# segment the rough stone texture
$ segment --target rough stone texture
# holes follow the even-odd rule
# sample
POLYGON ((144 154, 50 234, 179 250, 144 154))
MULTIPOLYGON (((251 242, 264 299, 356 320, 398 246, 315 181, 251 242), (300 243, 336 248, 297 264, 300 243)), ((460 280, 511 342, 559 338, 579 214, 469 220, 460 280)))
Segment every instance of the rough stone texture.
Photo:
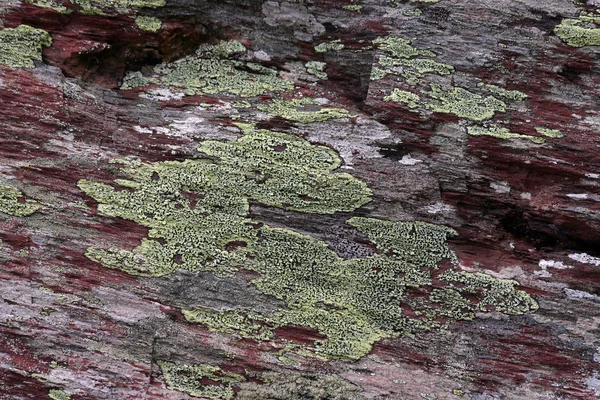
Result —
MULTIPOLYGON (((92 1, 38 0, 25 2, 0 0, 0 28, 11 29, 24 24, 49 33, 53 41, 29 57, 36 67, 0 65, 0 187, 18 188, 23 198, 0 188, 0 335, 0 399, 188 399, 204 394, 216 398, 265 399, 592 399, 600 397, 600 49, 593 45, 598 33, 597 1, 474 0, 470 1, 316 0, 277 1, 241 0, 92 1), (374 194, 371 201, 355 211, 325 215, 289 211, 251 201, 248 215, 253 221, 298 232, 324 242, 342 258, 365 258, 381 253, 365 235, 344 222, 355 216, 397 221, 423 221, 449 226, 459 233, 448 241, 458 258, 456 269, 514 281, 540 305, 536 311, 517 315, 481 311, 474 320, 454 321, 442 328, 378 340, 368 354, 357 360, 316 357, 310 350, 325 336, 314 327, 292 325, 274 329, 272 340, 258 340, 239 333, 218 332, 186 320, 182 311, 196 307, 215 311, 238 310, 268 315, 287 306, 282 299, 264 293, 253 283, 258 273, 242 268, 231 276, 181 270, 164 276, 134 276, 86 258, 88 247, 134 249, 150 233, 145 226, 100 212, 96 201, 77 187, 80 179, 114 185, 114 180, 128 178, 110 159, 137 158, 147 163, 198 158, 197 149, 204 140, 235 140, 242 135, 238 122, 293 135, 335 150, 343 160, 340 170, 365 182, 374 194), (271 72, 293 83, 293 90, 243 97, 230 92, 203 93, 146 81, 194 54, 200 46, 221 44, 236 39, 248 49, 218 60, 256 80, 271 72), (271 100, 302 97, 314 99, 304 112, 338 108, 349 114, 302 123, 264 110, 271 100), (171 384, 158 362, 197 367, 199 377, 183 377, 197 389, 171 384), (556 29, 566 19, 586 21, 584 33, 556 29), (307 70, 307 62, 325 62, 326 79, 307 70), (388 50, 383 43, 388 38, 403 38, 408 45, 388 50), (121 91, 123 80, 134 72, 142 83, 121 91), (481 83, 527 95, 503 95, 481 83), (473 126, 494 133, 474 136, 473 126), (139 21, 153 21, 152 30, 139 26, 139 21), (469 92, 461 101, 450 94, 469 92)), ((0 44, 0 61, 20 46, 0 44)), ((407 295, 410 300, 424 295, 416 290, 407 295)))

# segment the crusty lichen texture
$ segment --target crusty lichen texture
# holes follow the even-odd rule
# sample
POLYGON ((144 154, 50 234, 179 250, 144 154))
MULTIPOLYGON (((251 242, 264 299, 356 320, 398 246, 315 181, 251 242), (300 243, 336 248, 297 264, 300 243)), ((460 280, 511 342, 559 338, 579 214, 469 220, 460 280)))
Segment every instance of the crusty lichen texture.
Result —
POLYGON ((553 130, 545 127, 537 127, 531 135, 512 133, 508 128, 488 123, 500 113, 504 113, 510 110, 515 111, 522 107, 522 103, 528 99, 528 95, 517 90, 509 90, 497 85, 479 81, 470 88, 455 86, 452 78, 455 73, 453 66, 436 61, 437 54, 430 50, 414 47, 411 40, 395 37, 382 37, 373 41, 378 47, 380 53, 372 70, 371 79, 375 81, 394 76, 403 78, 399 87, 394 87, 390 94, 382 96, 385 102, 400 104, 412 112, 424 114, 433 112, 438 113, 451 114, 465 121, 468 134, 472 136, 488 136, 504 140, 526 139, 538 145, 547 142, 543 136, 557 139, 563 136, 553 130), (535 133, 542 135, 537 137, 535 133))
POLYGON ((156 32, 160 30, 162 26, 162 21, 158 18, 147 16, 139 16, 135 18, 136 25, 142 30, 152 32, 156 32))
POLYGON ((34 28, 27 25, 21 25, 15 28, 9 28, 0 30, 0 65, 19 68, 35 68, 34 61, 42 61, 42 48, 51 46, 52 40, 50 35, 44 30, 34 28))
POLYGON ((509 314, 521 314, 537 307, 527 293, 515 289, 516 282, 496 279, 483 275, 449 270, 434 278, 444 260, 457 267, 457 258, 445 240, 456 233, 452 229, 422 222, 394 222, 358 217, 351 218, 347 223, 366 234, 380 252, 370 257, 346 259, 340 257, 322 241, 290 230, 258 224, 248 217, 249 200, 282 209, 319 214, 353 211, 370 201, 371 193, 365 184, 349 174, 336 171, 340 164, 339 156, 329 148, 313 145, 298 137, 243 126, 244 136, 234 142, 205 141, 199 149, 202 156, 194 160, 162 162, 147 164, 132 160, 119 160, 131 178, 114 181, 123 189, 84 180, 78 186, 99 202, 99 210, 102 214, 129 219, 150 228, 149 236, 134 250, 90 248, 86 254, 91 259, 133 274, 158 276, 184 269, 193 272, 207 270, 226 276, 243 267, 260 275, 251 282, 262 292, 284 302, 287 306, 268 315, 240 309, 216 312, 201 306, 184 311, 185 318, 218 332, 265 340, 276 338, 275 328, 286 326, 308 326, 325 336, 303 352, 322 358, 357 359, 367 354, 377 340, 445 326, 452 320, 473 319, 476 312, 493 309, 509 314))
POLYGON ((313 75, 319 79, 325 80, 329 78, 327 74, 324 70, 325 70, 327 64, 325 62, 315 61, 310 61, 305 64, 308 73, 312 75, 313 75))
POLYGON ((53 400, 69 400, 72 398, 67 393, 62 390, 56 389, 50 389, 49 393, 48 394, 49 398, 53 400))
POLYGON ((502 139, 526 139, 532 142, 537 144, 541 144, 545 142, 545 139, 542 137, 529 135, 519 134, 511 132, 506 128, 493 124, 487 127, 479 126, 469 126, 467 129, 468 134, 472 136, 489 136, 502 139))
POLYGON ((392 37, 374 39, 373 43, 377 45, 382 53, 377 60, 379 67, 374 68, 372 74, 372 80, 378 80, 389 74, 402 76, 409 84, 416 84, 427 74, 431 73, 439 75, 448 75, 454 72, 453 66, 435 61, 436 54, 432 51, 419 49, 413 46, 410 40, 392 37))
POLYGON ((310 399, 349 400, 367 400, 361 393, 363 388, 349 382, 337 375, 329 375, 325 373, 311 374, 294 372, 289 370, 284 372, 265 372, 260 375, 260 380, 265 381, 262 384, 248 381, 239 384, 240 390, 236 395, 236 400, 261 400, 265 399, 274 400, 306 400, 310 399))
POLYGON ((132 252, 116 249, 107 250, 91 248, 87 256, 109 266, 137 274, 160 276, 182 268, 192 271, 213 270, 219 273, 233 272, 236 266, 248 264, 245 248, 235 251, 226 251, 229 242, 243 242, 249 246, 258 241, 258 232, 247 217, 250 200, 290 210, 328 214, 338 211, 351 211, 370 201, 371 193, 365 184, 348 174, 335 171, 340 165, 340 160, 336 153, 327 147, 313 145, 302 139, 284 134, 245 127, 246 134, 236 142, 205 141, 199 149, 204 158, 192 160, 146 164, 124 161, 124 170, 132 174, 132 179, 115 181, 121 186, 130 190, 115 190, 111 186, 82 180, 78 186, 100 203, 99 210, 104 214, 129 219, 150 228, 150 239, 143 240, 141 245, 132 252), (155 237, 167 240, 164 245, 154 240, 155 237), (198 198, 189 197, 194 192, 198 198))
POLYGON ((564 19, 560 24, 555 27, 554 32, 559 38, 571 46, 575 47, 596 46, 600 46, 600 13, 588 13, 584 12, 577 18, 572 18, 564 19))
POLYGON ((9 215, 21 217, 30 215, 37 211, 40 207, 38 203, 32 200, 28 200, 20 201, 24 199, 23 194, 18 190, 12 187, 3 185, 0 184, 0 213, 10 214, 9 215))
POLYGON ((57 4, 55 1, 51 0, 24 0, 28 3, 33 4, 39 7, 52 9, 62 14, 68 14, 72 11, 68 9, 65 6, 57 4))
POLYGON ((259 106, 258 109, 266 112, 270 115, 275 115, 286 119, 303 123, 307 123, 323 121, 330 119, 352 117, 347 110, 338 108, 322 108, 316 100, 309 98, 302 98, 289 100, 277 99, 272 101, 269 105, 259 106))
POLYGON ((239 41, 224 41, 217 45, 205 45, 200 47, 195 54, 172 63, 162 64, 155 67, 153 73, 147 77, 138 72, 128 72, 120 89, 128 90, 153 84, 161 86, 180 90, 187 95, 208 94, 216 94, 240 97, 254 97, 262 94, 288 92, 294 89, 293 82, 280 78, 276 70, 254 63, 232 59, 235 56, 245 54, 247 50, 239 41))
POLYGON ((103 10, 115 11, 124 14, 129 14, 133 10, 145 8, 156 8, 164 6, 167 2, 164 0, 72 0, 73 4, 81 7, 81 12, 85 14, 103 14, 103 10))
POLYGON ((193 396, 214 399, 229 400, 234 397, 233 385, 237 383, 245 381, 245 378, 241 375, 223 371, 221 368, 205 364, 195 365, 183 365, 160 360, 156 363, 161 367, 164 377, 169 388, 187 393, 193 396), (207 384, 203 382, 203 380, 208 380, 214 383, 207 384))

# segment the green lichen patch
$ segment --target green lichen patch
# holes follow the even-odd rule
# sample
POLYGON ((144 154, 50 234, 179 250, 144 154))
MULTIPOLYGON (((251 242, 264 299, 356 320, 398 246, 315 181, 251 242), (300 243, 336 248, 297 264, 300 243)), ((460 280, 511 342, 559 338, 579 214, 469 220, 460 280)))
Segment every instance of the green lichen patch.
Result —
POLYGON ((367 354, 375 342, 385 337, 397 337, 442 326, 438 319, 469 320, 474 318, 476 312, 493 309, 510 314, 521 314, 535 309, 538 305, 524 292, 515 290, 515 282, 498 280, 483 274, 453 273, 445 272, 441 281, 434 286, 433 273, 444 259, 455 265, 459 262, 445 240, 456 232, 446 227, 420 222, 399 223, 367 218, 352 218, 347 222, 367 234, 383 254, 364 258, 345 260, 339 257, 321 241, 288 230, 265 227, 260 229, 261 243, 255 246, 252 253, 255 258, 247 268, 258 273, 261 277, 253 282, 262 292, 284 301, 288 308, 276 311, 273 316, 246 315, 229 311, 211 314, 205 310, 191 310, 184 313, 192 321, 202 323, 214 331, 233 333, 250 338, 271 337, 273 329, 288 325, 308 326, 325 335, 326 339, 316 341, 314 351, 316 356, 328 358, 357 359, 367 354), (412 297, 407 294, 412 289, 417 289, 429 296, 412 297), (407 316, 404 307, 409 307, 416 316, 407 316), (473 302, 472 297, 478 297, 480 302, 473 302))
POLYGON ((293 89, 293 82, 280 78, 277 71, 254 63, 239 61, 230 58, 236 55, 246 52, 246 48, 238 41, 227 41, 217 45, 201 46, 194 55, 185 57, 175 62, 155 66, 153 76, 145 77, 139 72, 128 72, 120 89, 127 90, 152 84, 177 89, 188 95, 209 94, 220 94, 241 97, 252 97, 267 93, 280 92, 287 92, 293 89))
POLYGON ((287 100, 275 99, 271 104, 264 106, 258 106, 259 109, 266 112, 271 115, 276 115, 289 120, 303 123, 307 123, 323 121, 330 119, 343 118, 347 118, 352 117, 347 110, 338 108, 322 108, 314 99, 308 98, 302 98, 300 99, 287 100))
POLYGON ((402 90, 395 88, 391 94, 384 97, 384 101, 389 102, 394 102, 398 103, 403 104, 409 108, 413 109, 418 107, 423 104, 420 98, 417 94, 411 92, 402 90))
POLYGON ((328 79, 327 73, 324 72, 326 65, 326 63, 317 61, 309 61, 305 65, 309 74, 313 75, 319 79, 324 80, 328 79))
POLYGON ((134 19, 136 24, 140 29, 145 31, 156 32, 160 30, 162 26, 162 21, 158 18, 147 16, 139 16, 134 19))
POLYGON ((87 14, 102 14, 102 10, 113 10, 122 13, 127 13, 131 10, 146 8, 156 8, 164 6, 167 2, 164 0, 72 0, 73 4, 81 7, 81 12, 87 14))
POLYGON ((34 60, 42 61, 42 48, 51 46, 52 40, 50 35, 44 30, 34 28, 27 25, 21 25, 15 28, 9 28, 0 30, 0 65, 4 65, 19 68, 35 68, 34 60))
POLYGON ((161 367, 167 386, 171 389, 187 393, 192 396, 214 399, 229 400, 233 398, 235 393, 232 387, 237 383, 245 381, 245 378, 241 375, 225 371, 220 368, 206 364, 192 365, 182 365, 160 360, 156 363, 161 367), (217 383, 204 384, 202 380, 207 380, 217 383))
POLYGON ((360 218, 356 217, 349 220, 348 223, 363 232, 368 234, 370 240, 375 243, 378 249, 394 258, 408 261, 414 265, 418 265, 437 270, 438 264, 445 258, 455 264, 459 263, 456 256, 446 243, 447 238, 458 235, 453 229, 438 225, 421 222, 399 223, 369 218, 360 218))
POLYGON ((271 322, 265 316, 252 312, 247 312, 243 313, 235 310, 231 311, 216 312, 209 310, 198 308, 182 311, 188 321, 201 324, 209 327, 212 331, 224 333, 238 334, 243 337, 259 340, 270 340, 273 336, 271 322))
POLYGON ((266 372, 261 374, 260 379, 265 383, 248 382, 244 382, 239 385, 240 389, 236 396, 236 400, 261 400, 265 399, 274 400, 298 400, 319 399, 323 400, 327 399, 334 400, 365 400, 366 398, 361 395, 362 388, 349 382, 337 375, 331 375, 323 373, 317 374, 302 374, 291 371, 283 372, 266 372))
POLYGON ((525 100, 528 96, 524 93, 514 90, 507 90, 501 87, 480 82, 477 86, 478 87, 485 90, 497 95, 513 101, 521 101, 525 100))
POLYGON ((480 95, 459 87, 448 89, 444 89, 439 85, 432 83, 430 85, 431 91, 427 94, 433 99, 438 101, 425 104, 427 108, 435 112, 454 114, 459 117, 476 121, 482 121, 492 118, 496 112, 506 112, 506 104, 492 96, 484 97, 480 95))
POLYGON ((379 46, 379 50, 383 53, 378 59, 379 67, 374 67, 371 78, 373 80, 377 80, 382 78, 387 74, 391 74, 403 76, 408 83, 413 84, 417 83, 427 74, 431 73, 439 75, 448 75, 454 72, 453 66, 435 61, 436 54, 429 50, 419 49, 413 46, 411 41, 403 38, 386 37, 374 40, 373 43, 379 46))
MULTIPOLYGON (((262 292, 284 302, 286 306, 267 315, 237 309, 216 312, 200 307, 183 311, 186 318, 218 332, 267 341, 275 336, 274 329, 285 326, 304 326, 313 328, 325 337, 297 351, 323 358, 358 359, 370 351, 374 343, 383 338, 401 336, 446 325, 439 318, 450 321, 472 319, 477 311, 495 309, 515 314, 533 310, 535 304, 525 292, 517 291, 511 281, 501 282, 489 277, 458 272, 434 283, 434 273, 445 259, 456 267, 458 259, 447 243, 447 238, 455 233, 451 228, 420 222, 393 222, 367 218, 351 218, 349 224, 367 234, 381 254, 363 258, 343 259, 322 241, 290 230, 258 225, 248 217, 249 200, 284 209, 314 213, 330 213, 355 210, 370 200, 371 193, 364 183, 349 175, 335 171, 341 165, 338 155, 327 147, 315 146, 298 137, 241 126, 246 134, 235 142, 204 141, 198 159, 183 161, 166 161, 150 164, 132 160, 118 160, 130 178, 114 181, 121 191, 109 185, 82 180, 78 186, 99 202, 98 210, 103 214, 132 220, 150 229, 149 236, 134 250, 90 248, 87 253, 89 258, 132 274, 161 276, 182 269, 193 271, 212 271, 223 276, 242 268, 254 272, 259 276, 251 282, 262 292), (410 295, 416 289, 421 295, 410 295)), ((190 369, 179 370, 167 365, 171 375, 171 387, 186 387, 188 393, 205 393, 205 387, 189 386, 190 369)), ((211 393, 230 393, 226 386, 211 393)), ((210 373, 202 368, 195 376, 210 373)))
POLYGON ((62 390, 56 389, 50 389, 48 395, 52 400, 69 400, 72 398, 67 393, 62 390))
POLYGON ((358 4, 349 4, 351 5, 346 5, 342 7, 344 9, 350 11, 356 12, 360 12, 361 11, 363 6, 358 4))
POLYGON ((481 126, 470 126, 466 129, 468 134, 474 136, 489 136, 501 139, 524 139, 532 141, 533 143, 540 144, 545 143, 545 139, 543 137, 513 133, 509 129, 493 124, 487 127, 481 126))
POLYGON ((303 212, 328 213, 353 210, 369 201, 371 193, 365 184, 347 174, 333 171, 340 166, 340 160, 336 153, 326 147, 312 145, 303 139, 280 133, 254 130, 246 126, 246 134, 236 142, 205 141, 199 149, 204 156, 195 160, 146 164, 124 161, 124 170, 132 175, 132 180, 116 180, 117 185, 127 190, 117 190, 109 185, 82 180, 77 185, 100 203, 99 210, 103 214, 132 220, 151 229, 149 237, 133 250, 90 248, 86 255, 90 258, 112 268, 118 268, 132 274, 161 276, 182 268, 191 271, 210 270, 223 274, 233 273, 235 266, 248 264, 245 248, 228 252, 227 247, 230 242, 253 243, 257 241, 257 232, 246 217, 250 199, 272 206, 303 212), (191 192, 199 194, 201 198, 192 202, 185 196, 191 192))
POLYGON ((31 215, 42 207, 37 202, 30 200, 21 201, 23 198, 23 194, 18 190, 9 186, 0 185, 0 212, 18 217, 31 215))
POLYGON ((415 9, 408 9, 403 12, 403 15, 407 17, 418 17, 422 15, 422 10, 418 8, 413 8, 415 9))
POLYGON ((600 14, 583 13, 577 18, 572 18, 564 19, 560 24, 555 27, 554 32, 559 38, 571 46, 575 47, 596 46, 600 46, 600 14))
POLYGON ((540 134, 547 137, 554 138, 561 138, 565 136, 560 130, 547 128, 545 127, 535 127, 535 130, 540 134))
POLYGON ((342 50, 346 47, 345 46, 341 41, 342 40, 332 40, 334 41, 326 42, 322 43, 314 47, 315 51, 318 53, 323 53, 331 51, 338 51, 342 50))
POLYGON ((389 57, 397 59, 398 58, 403 58, 408 59, 416 56, 435 57, 435 53, 431 51, 418 49, 411 45, 411 41, 403 38, 385 37, 381 37, 374 40, 373 43, 378 44, 380 49, 388 54, 389 57))
POLYGON ((52 9, 62 14, 68 14, 72 11, 63 6, 58 4, 52 0, 24 0, 28 3, 33 4, 39 7, 52 9))

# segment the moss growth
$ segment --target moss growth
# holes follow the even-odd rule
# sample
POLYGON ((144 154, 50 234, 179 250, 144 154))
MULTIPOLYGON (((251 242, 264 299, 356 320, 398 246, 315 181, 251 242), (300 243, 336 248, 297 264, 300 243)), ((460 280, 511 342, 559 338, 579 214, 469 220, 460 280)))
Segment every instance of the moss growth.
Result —
POLYGON ((487 127, 477 126, 470 126, 466 129, 468 134, 474 136, 491 136, 496 138, 505 139, 524 139, 529 140, 537 144, 541 144, 545 142, 544 138, 536 136, 513 133, 509 131, 509 129, 495 125, 491 125, 487 127))
POLYGON ((269 106, 258 106, 259 109, 272 115, 276 115, 286 119, 303 123, 308 123, 329 120, 327 119, 346 118, 352 117, 347 110, 338 108, 321 108, 317 102, 310 98, 301 98, 303 99, 283 100, 274 100, 269 106), (315 110, 310 110, 310 108, 319 108, 315 110))
POLYGON ((54 389, 50 389, 48 396, 53 400, 69 400, 72 398, 67 393, 62 390, 54 389))
POLYGON ((345 45, 340 41, 342 40, 334 40, 334 41, 322 43, 314 47, 315 51, 318 53, 323 53, 331 51, 339 51, 345 48, 345 45))
POLYGON ((141 29, 145 31, 156 32, 161 29, 162 23, 160 19, 154 17, 144 16, 139 16, 135 18, 136 25, 141 29))
POLYGON ((564 19, 559 25, 555 27, 554 32, 559 38, 568 44, 575 47, 594 46, 600 46, 600 28, 597 27, 600 25, 600 14, 582 13, 579 18, 573 19, 564 19))
POLYGON ((35 68, 34 60, 42 61, 42 47, 49 47, 52 42, 50 35, 44 30, 38 29, 25 25, 21 25, 15 28, 9 28, 0 30, 0 65, 21 68, 35 68))
POLYGON ((239 41, 227 41, 217 45, 202 46, 197 50, 195 55, 189 56, 172 63, 155 66, 153 77, 144 77, 140 72, 128 72, 121 87, 125 90, 152 84, 172 88, 181 89, 186 95, 209 94, 217 94, 232 95, 238 97, 252 97, 271 92, 285 92, 293 90, 293 82, 279 78, 277 71, 257 64, 229 59, 235 55, 243 53, 247 50, 239 41))
POLYGON ((412 92, 402 90, 395 88, 392 93, 388 96, 384 97, 384 101, 389 102, 395 102, 406 105, 410 109, 416 108, 422 104, 421 100, 419 96, 412 92))
POLYGON ((540 134, 547 137, 554 138, 560 138, 564 137, 564 134, 559 130, 546 128, 544 127, 535 127, 535 130, 540 134))
POLYGON ((487 91, 513 101, 521 101, 525 100, 528 96, 524 93, 514 90, 509 91, 501 87, 480 82, 477 87, 487 90, 487 91))
POLYGON ((156 363, 161 367, 167 386, 171 389, 184 392, 196 397, 203 397, 213 399, 231 400, 234 396, 233 384, 245 381, 245 378, 241 375, 223 371, 221 368, 205 364, 195 365, 180 365, 160 360, 156 363), (204 384, 202 380, 209 380, 219 384, 204 384))
MULTIPOLYGON (((150 228, 149 236, 133 251, 89 248, 87 256, 109 267, 140 275, 163 275, 181 269, 192 271, 211 270, 219 274, 231 273, 240 267, 257 273, 259 277, 251 282, 262 292, 285 302, 286 306, 269 316, 238 310, 215 312, 200 308, 183 311, 187 319, 205 325, 215 331, 263 340, 271 338, 278 327, 293 325, 312 327, 326 337, 315 342, 315 348, 302 348, 314 356, 327 358, 357 359, 368 353, 375 342, 382 338, 399 336, 443 326, 439 319, 473 319, 476 311, 496 306, 502 312, 518 314, 534 309, 534 303, 526 293, 514 289, 514 282, 497 280, 483 275, 460 273, 445 275, 445 286, 434 283, 433 273, 445 259, 456 266, 457 258, 446 242, 447 237, 456 233, 449 228, 420 222, 399 223, 366 218, 351 218, 348 223, 368 235, 382 254, 354 259, 342 259, 322 241, 289 230, 257 225, 248 218, 248 200, 254 200, 275 207, 305 212, 324 213, 354 210, 369 201, 371 193, 365 185, 351 176, 334 171, 340 164, 340 158, 331 150, 285 134, 259 130, 243 125, 245 135, 236 142, 205 141, 200 148, 202 158, 180 162, 169 161, 147 164, 132 160, 120 160, 131 179, 114 181, 123 191, 101 183, 79 181, 79 187, 99 202, 99 211, 104 214, 128 219, 150 228), (422 295, 410 296, 411 289, 418 289, 422 295), (474 295, 482 300, 483 306, 470 298, 474 295), (405 307, 411 308, 413 314, 407 315, 405 307)), ((183 378, 191 374, 182 372, 183 378)))
POLYGON ((306 63, 307 72, 322 80, 324 80, 328 79, 327 73, 324 72, 325 66, 326 68, 326 63, 317 61, 310 61, 306 63))
POLYGON ((9 186, 0 185, 0 212, 18 217, 31 215, 41 207, 38 203, 32 200, 27 200, 23 202, 19 200, 24 197, 20 191, 9 186))

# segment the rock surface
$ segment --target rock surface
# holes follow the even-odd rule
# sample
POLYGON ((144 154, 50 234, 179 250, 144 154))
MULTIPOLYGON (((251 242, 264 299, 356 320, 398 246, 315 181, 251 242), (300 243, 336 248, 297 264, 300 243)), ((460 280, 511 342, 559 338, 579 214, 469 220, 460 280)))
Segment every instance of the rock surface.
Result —
POLYGON ((0 399, 528 399, 595 399, 600 395, 600 2, 558 1, 229 0, 0 0, 0 399))

